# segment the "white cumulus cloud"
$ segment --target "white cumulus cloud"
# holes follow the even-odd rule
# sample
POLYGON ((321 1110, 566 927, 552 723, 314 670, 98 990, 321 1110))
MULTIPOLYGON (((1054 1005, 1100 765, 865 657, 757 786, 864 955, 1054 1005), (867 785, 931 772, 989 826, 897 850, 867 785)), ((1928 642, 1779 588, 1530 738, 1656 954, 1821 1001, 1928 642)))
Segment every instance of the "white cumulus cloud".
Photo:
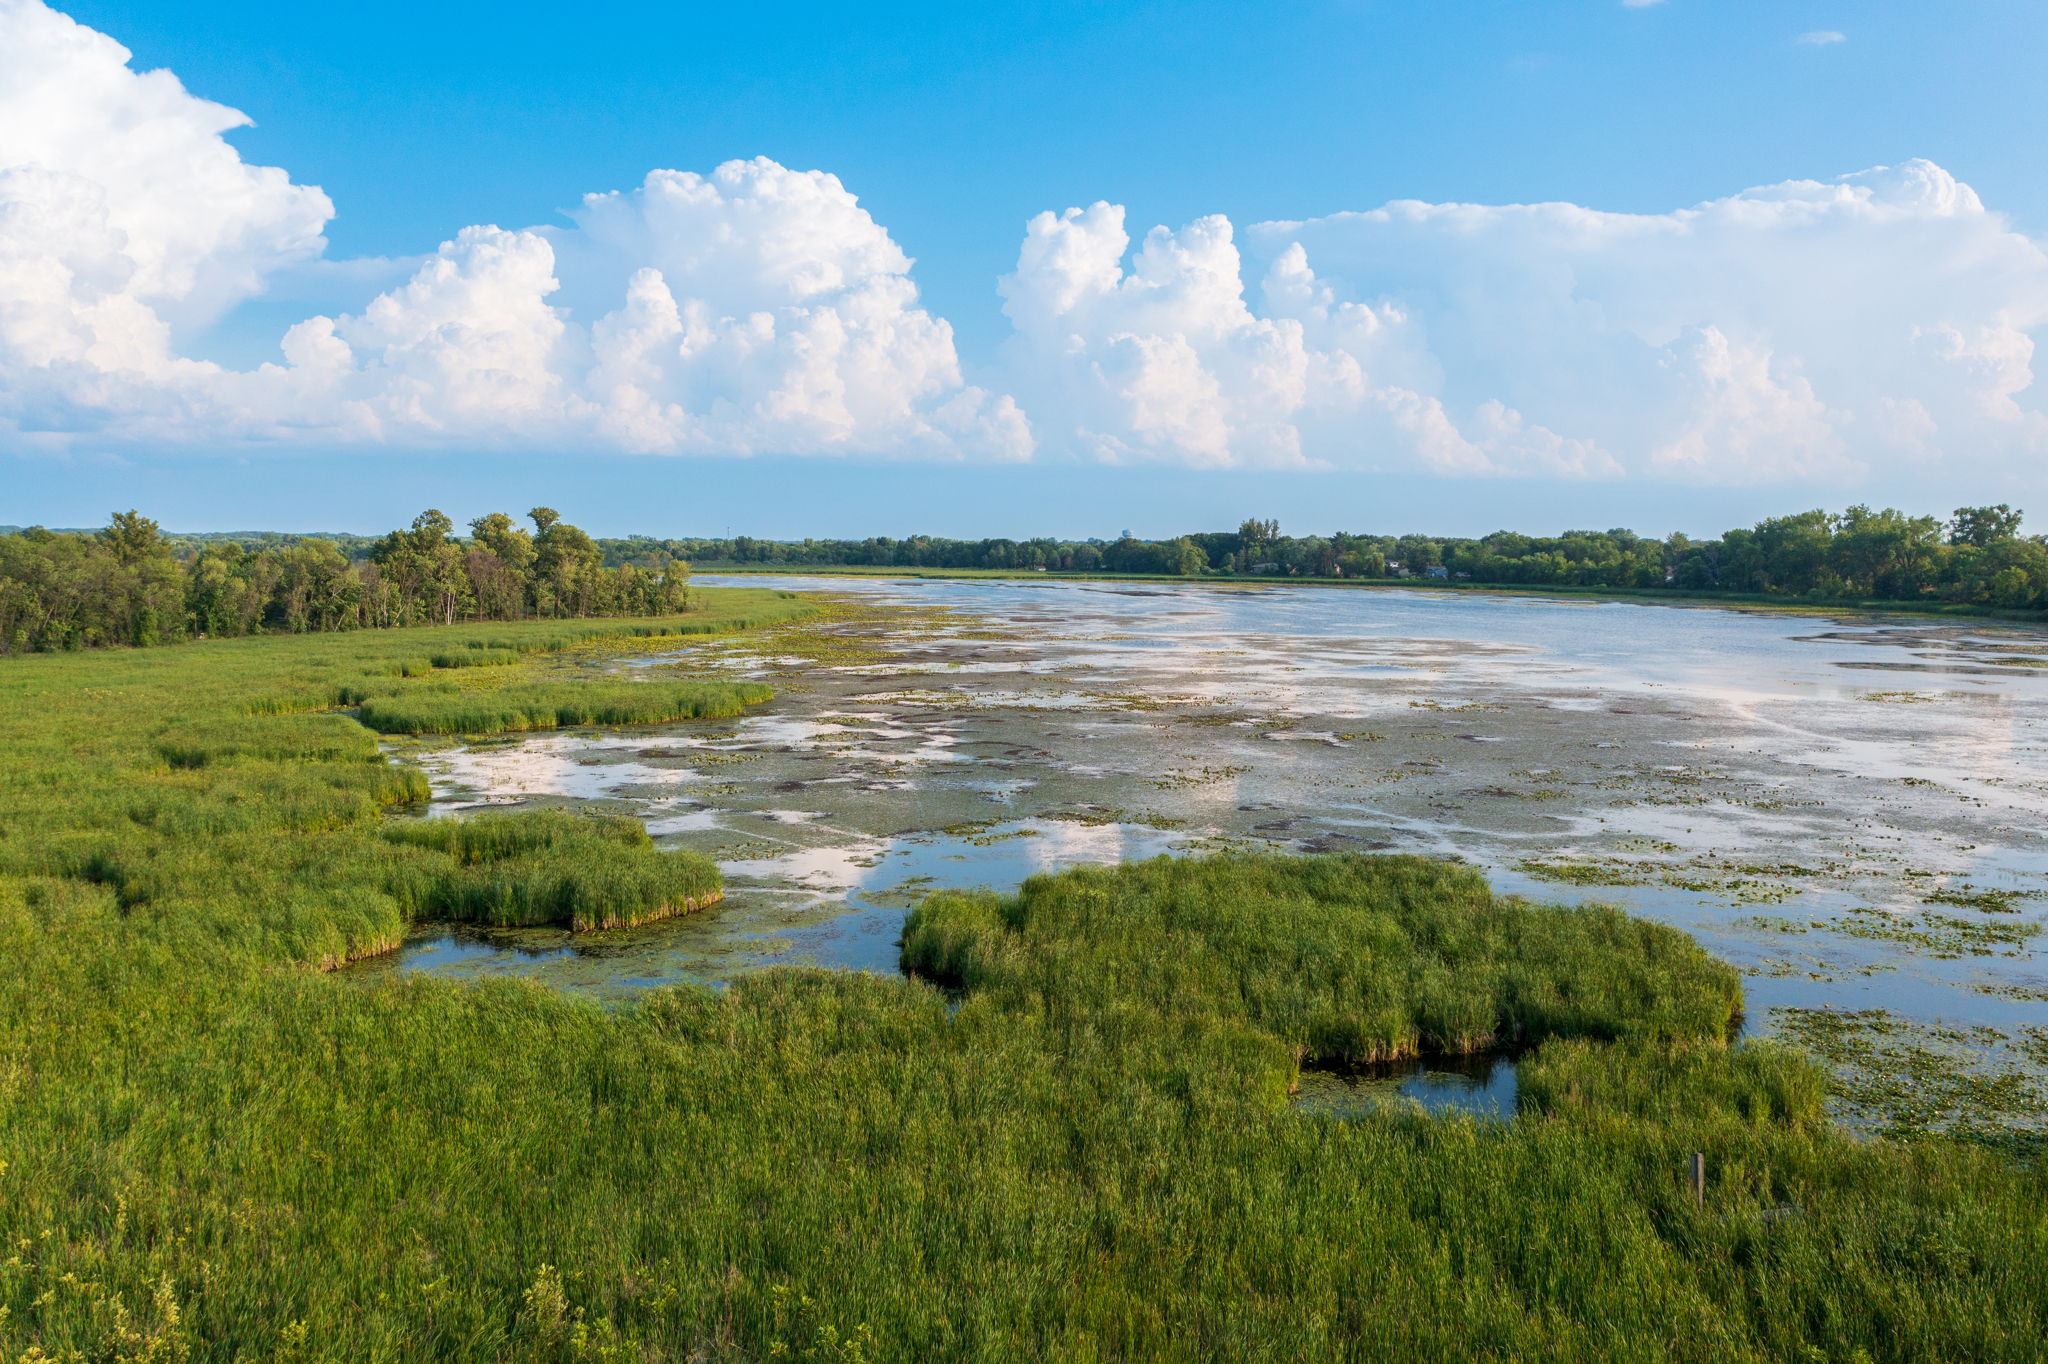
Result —
POLYGON ((1002 293, 1016 332, 1007 354, 1010 377, 1044 444, 1117 461, 1409 469, 1447 473, 1673 477, 1694 481, 1863 478, 1875 466, 2010 460, 2038 475, 2048 438, 2032 375, 2033 335, 2048 323, 2048 255, 1939 167, 1919 160, 1837 179, 1770 185, 1667 214, 1610 214, 1568 204, 1494 206, 1405 202, 1308 221, 1258 223, 1240 235, 1221 217, 1149 233, 1130 259, 1122 210, 1106 204, 1035 218, 1002 293))
POLYGON ((307 318, 281 339, 282 362, 243 372, 184 357, 180 338, 262 291, 267 278, 319 256, 332 205, 318 189, 293 184, 283 170, 247 165, 221 134, 248 121, 239 113, 190 95, 170 72, 134 72, 121 45, 34 0, 0 0, 0 421, 28 443, 223 441, 604 447, 663 453, 835 453, 1016 459, 1031 452, 1030 429, 1012 401, 963 383, 949 325, 919 307, 908 258, 833 175, 791 171, 766 160, 727 163, 708 176, 657 170, 633 193, 587 196, 566 228, 465 227, 409 278, 348 314, 307 318))
POLYGON ((1453 421, 1437 395, 1437 367, 1401 305, 1341 298, 1314 275, 1301 248, 1283 249, 1270 265, 1256 310, 1245 298, 1241 257, 1228 219, 1206 217, 1176 232, 1154 227, 1124 270, 1127 239, 1122 208, 1102 203, 1031 220, 1017 269, 1000 286, 1016 335, 1006 348, 1007 371, 1048 441, 1065 432, 1078 453, 1114 462, 1162 461, 1210 466, 1365 467, 1411 461, 1430 472, 1461 474, 1498 472, 1609 473, 1618 468, 1604 451, 1526 422, 1522 414, 1499 403, 1479 403, 1469 423, 1453 421))
POLYGON ((169 72, 133 73, 119 44, 31 0, 0 0, 0 418, 51 428, 91 427, 98 413, 157 412, 180 405, 175 397, 146 391, 152 379, 180 383, 204 370, 177 360, 177 333, 204 324, 257 290, 268 272, 319 254, 332 205, 318 189, 293 185, 282 171, 246 165, 220 134, 248 121, 237 112, 191 96, 169 72))
POLYGON ((756 158, 697 173, 657 169, 631 190, 585 196, 553 227, 464 226, 431 252, 396 262, 325 257, 329 200, 278 169, 248 165, 224 137, 244 116, 188 93, 170 72, 135 72, 120 44, 33 0, 0 0, 0 438, 9 449, 361 447, 893 456, 951 459, 1053 458, 1179 466, 1390 470, 1464 476, 1830 481, 1844 488, 1968 469, 2039 487, 2048 464, 2048 424, 2032 365, 2048 320, 2048 253, 1936 164, 1918 160, 1840 178, 1763 186, 1667 213, 1613 214, 1563 202, 1500 206, 1402 201, 1305 221, 1236 225, 1220 216, 1136 234, 1110 202, 1038 214, 998 295, 1012 329, 980 386, 966 381, 949 324, 920 306, 909 257, 836 177, 756 158), (209 329, 243 302, 311 283, 325 311, 285 330, 272 363, 239 369, 201 359, 209 329))

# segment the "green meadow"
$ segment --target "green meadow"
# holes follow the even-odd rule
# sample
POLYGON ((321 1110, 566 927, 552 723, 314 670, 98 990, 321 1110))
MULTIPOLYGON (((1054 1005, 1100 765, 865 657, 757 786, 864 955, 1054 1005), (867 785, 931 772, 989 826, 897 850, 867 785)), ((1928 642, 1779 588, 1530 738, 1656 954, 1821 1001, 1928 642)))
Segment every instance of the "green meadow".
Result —
POLYGON ((2048 1336, 2048 1173, 2037 1151, 1943 1138, 1862 1139, 1825 1118, 1821 1072, 1793 1049, 1731 1040, 1743 1004, 1737 976, 1681 933, 1607 909, 1542 906, 1496 895, 1469 869, 1419 858, 1229 856, 1062 872, 1006 893, 941 892, 913 910, 898 977, 776 968, 716 989, 657 989, 620 1008, 513 980, 361 979, 325 968, 393 947, 419 919, 602 928, 695 911, 720 892, 713 864, 657 848, 635 822, 554 812, 415 820, 421 774, 385 757, 378 737, 715 718, 769 702, 768 690, 721 680, 628 682, 585 665, 669 639, 785 622, 808 608, 783 593, 732 588, 679 617, 276 636, 0 659, 0 1360, 412 1360, 2039 1360, 2048 1336), (1507 1049, 1519 1055, 1519 1110, 1509 1121, 1432 1115, 1400 1102, 1341 1118, 1291 1101, 1301 1070, 1507 1049), (1693 1153, 1705 1156, 1704 1198, 1687 1179, 1693 1153))

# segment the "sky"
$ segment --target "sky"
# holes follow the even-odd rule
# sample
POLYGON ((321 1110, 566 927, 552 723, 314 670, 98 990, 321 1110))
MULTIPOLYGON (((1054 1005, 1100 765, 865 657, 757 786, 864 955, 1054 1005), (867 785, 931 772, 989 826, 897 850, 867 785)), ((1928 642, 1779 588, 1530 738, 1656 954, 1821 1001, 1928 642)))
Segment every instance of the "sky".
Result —
POLYGON ((1198 4, 587 6, 357 3, 346 11, 219 0, 0 0, 0 523, 92 524, 131 504, 180 529, 380 529, 435 504, 459 518, 546 502, 601 533, 1164 535, 1271 514, 1290 530, 1552 531, 1581 526, 1703 533, 1806 506, 1872 502, 1931 512, 1982 500, 2048 508, 2048 418, 2033 348, 2048 332, 2048 103, 2038 91, 2048 12, 2037 0, 1587 0, 1198 4))

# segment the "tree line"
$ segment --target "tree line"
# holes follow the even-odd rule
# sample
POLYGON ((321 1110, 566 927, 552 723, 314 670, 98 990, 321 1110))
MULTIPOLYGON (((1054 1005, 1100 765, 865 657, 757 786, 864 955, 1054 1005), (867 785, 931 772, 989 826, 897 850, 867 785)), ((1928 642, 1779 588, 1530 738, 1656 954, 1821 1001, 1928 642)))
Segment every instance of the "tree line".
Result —
POLYGON ((782 541, 749 538, 661 540, 644 537, 598 541, 609 563, 648 566, 685 559, 702 569, 719 566, 858 566, 1142 574, 1366 579, 1439 578, 1483 584, 1662 590, 1841 600, 1949 603, 2016 609, 2048 609, 2048 537, 2020 535, 2021 513, 2002 505, 1960 508, 1948 519, 1856 506, 1837 514, 1819 510, 1766 520, 1707 541, 1676 533, 1661 540, 1618 529, 1534 536, 1503 530, 1478 538, 1360 534, 1287 536, 1273 520, 1248 519, 1236 530, 1143 541, 1127 534, 1115 540, 888 538, 782 541))
POLYGON ((0 653, 122 645, 144 646, 186 639, 542 618, 666 614, 687 608, 688 564, 669 558, 658 567, 606 562, 606 552, 588 535, 543 506, 532 510, 530 531, 501 512, 476 518, 461 538, 439 510, 425 511, 408 526, 373 539, 278 536, 168 536, 151 520, 133 511, 115 514, 106 528, 92 532, 29 529, 0 534, 0 653))
POLYGON ((1773 518, 1702 541, 1677 533, 1660 540, 1617 529, 1534 536, 1502 530, 1480 538, 1365 534, 1286 536, 1273 520, 1246 519, 1237 530, 1154 539, 951 539, 929 536, 828 540, 593 538, 544 506, 530 512, 531 531, 499 512, 476 518, 465 537, 436 509, 381 537, 262 534, 171 535, 131 510, 98 531, 0 530, 0 653, 183 639, 546 617, 664 614, 686 607, 689 566, 934 568, 1218 577, 1277 577, 1380 580, 1441 579, 1492 585, 1644 590, 2048 610, 2048 537, 2021 534, 2022 513, 2001 505, 1959 508, 1948 520, 1860 506, 1773 518))

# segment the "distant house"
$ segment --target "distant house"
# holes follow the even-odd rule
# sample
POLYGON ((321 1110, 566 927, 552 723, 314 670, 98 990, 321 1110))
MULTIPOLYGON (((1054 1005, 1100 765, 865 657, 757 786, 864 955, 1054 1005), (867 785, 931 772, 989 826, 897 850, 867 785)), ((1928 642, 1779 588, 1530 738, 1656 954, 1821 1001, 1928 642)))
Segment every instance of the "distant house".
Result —
POLYGON ((1449 575, 1448 569, 1441 565, 1431 565, 1424 570, 1427 578, 1440 580, 1447 579, 1449 575))
POLYGON ((1409 571, 1401 561, 1387 561, 1386 566, 1387 575, 1398 578, 1409 576, 1409 571))
POLYGON ((1280 565, 1275 562, 1263 562, 1252 565, 1251 572, 1256 573, 1274 573, 1279 571, 1280 565))

